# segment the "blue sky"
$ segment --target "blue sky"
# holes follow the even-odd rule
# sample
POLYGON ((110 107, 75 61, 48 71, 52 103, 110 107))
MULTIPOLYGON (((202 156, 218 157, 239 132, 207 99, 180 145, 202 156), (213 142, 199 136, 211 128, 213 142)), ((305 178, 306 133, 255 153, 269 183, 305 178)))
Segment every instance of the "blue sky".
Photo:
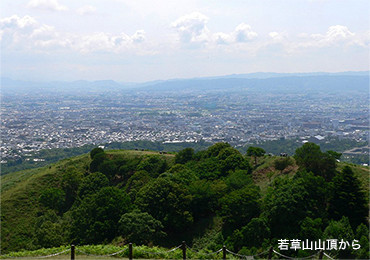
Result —
POLYGON ((139 82, 160 79, 183 78, 257 72, 311 72, 324 71, 331 72, 369 70, 370 22, 370 0, 352 0, 238 0, 221 1, 213 0, 195 1, 191 0, 179 1, 159 0, 155 1, 133 0, 81 0, 77 1, 63 0, 2 0, 0 8, 1 76, 27 80, 93 80, 108 79, 139 82))

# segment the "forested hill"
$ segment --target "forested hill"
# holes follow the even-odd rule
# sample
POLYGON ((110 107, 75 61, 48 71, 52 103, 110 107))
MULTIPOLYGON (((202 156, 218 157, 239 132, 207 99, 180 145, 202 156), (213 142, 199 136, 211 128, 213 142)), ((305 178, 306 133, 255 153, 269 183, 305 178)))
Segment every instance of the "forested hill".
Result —
MULTIPOLYGON (((225 143, 219 143, 196 153, 191 147, 174 154, 166 154, 148 151, 94 149, 88 154, 63 160, 45 167, 12 173, 1 177, 1 196, 2 200, 1 223, 1 253, 74 244, 79 245, 109 243, 120 245, 130 242, 144 245, 176 246, 184 240, 195 249, 205 248, 218 250, 225 243, 230 250, 245 254, 261 251, 278 244, 278 239, 308 239, 312 241, 330 238, 351 240, 356 239, 360 241, 361 249, 355 251, 351 249, 332 252, 337 258, 368 258, 368 220, 369 168, 345 163, 336 163, 341 154, 332 151, 322 152, 318 146, 309 142, 297 149, 294 157, 277 157, 265 155, 263 148, 250 147, 245 155, 225 143)), ((286 252, 291 256, 309 256, 312 251, 300 251, 286 252)))

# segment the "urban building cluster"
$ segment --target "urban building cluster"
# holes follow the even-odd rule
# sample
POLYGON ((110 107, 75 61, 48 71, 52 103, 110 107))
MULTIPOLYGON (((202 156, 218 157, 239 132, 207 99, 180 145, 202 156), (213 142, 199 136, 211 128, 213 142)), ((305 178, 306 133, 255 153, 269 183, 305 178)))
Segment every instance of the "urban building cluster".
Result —
POLYGON ((132 90, 133 91, 99 92, 90 92, 79 94, 64 92, 7 93, 2 95, 1 116, 1 145, 2 163, 41 149, 75 147, 87 144, 96 144, 140 140, 146 140, 166 142, 196 142, 202 140, 209 142, 228 142, 234 145, 240 145, 268 140, 300 138, 302 142, 315 140, 324 141, 329 137, 347 138, 363 141, 369 141, 368 97, 359 93, 350 95, 344 94, 305 93, 266 93, 255 91, 169 91, 163 92, 132 90))

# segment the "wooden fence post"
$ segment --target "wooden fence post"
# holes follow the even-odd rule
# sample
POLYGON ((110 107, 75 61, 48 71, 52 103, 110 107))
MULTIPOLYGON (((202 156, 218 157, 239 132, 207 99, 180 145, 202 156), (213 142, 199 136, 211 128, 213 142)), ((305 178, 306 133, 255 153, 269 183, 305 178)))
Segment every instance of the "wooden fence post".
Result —
POLYGON ((182 241, 182 246, 183 260, 186 260, 186 245, 185 241, 182 241))
POLYGON ((71 248, 71 260, 75 260, 75 247, 72 243, 71 248))
POLYGON ((226 247, 224 244, 222 249, 223 253, 223 260, 226 260, 226 247))
POLYGON ((320 260, 324 257, 323 256, 324 251, 322 250, 320 250, 319 257, 320 260))
POLYGON ((269 252, 268 259, 271 260, 272 259, 273 247, 271 246, 269 250, 269 252))
POLYGON ((132 260, 133 258, 133 250, 132 243, 129 243, 129 251, 128 256, 129 260, 132 260))

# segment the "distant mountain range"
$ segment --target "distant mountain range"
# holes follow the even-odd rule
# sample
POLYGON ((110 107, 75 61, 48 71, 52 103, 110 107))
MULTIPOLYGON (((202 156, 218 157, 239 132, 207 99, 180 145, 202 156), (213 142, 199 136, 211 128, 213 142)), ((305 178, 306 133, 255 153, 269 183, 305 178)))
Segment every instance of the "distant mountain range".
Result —
POLYGON ((4 77, 1 78, 1 91, 7 92, 36 90, 45 91, 64 91, 62 92, 89 91, 98 92, 102 91, 133 90, 153 91, 190 90, 194 91, 199 90, 223 90, 221 89, 234 90, 247 89, 257 91, 280 91, 284 90, 288 91, 307 90, 338 91, 354 90, 359 91, 369 91, 369 71, 359 71, 357 72, 348 72, 328 73, 324 72, 304 73, 275 73, 265 72, 245 74, 235 74, 223 76, 182 79, 160 80, 141 83, 118 82, 111 80, 88 81, 84 80, 72 81, 58 81, 42 82, 15 80, 4 77))

